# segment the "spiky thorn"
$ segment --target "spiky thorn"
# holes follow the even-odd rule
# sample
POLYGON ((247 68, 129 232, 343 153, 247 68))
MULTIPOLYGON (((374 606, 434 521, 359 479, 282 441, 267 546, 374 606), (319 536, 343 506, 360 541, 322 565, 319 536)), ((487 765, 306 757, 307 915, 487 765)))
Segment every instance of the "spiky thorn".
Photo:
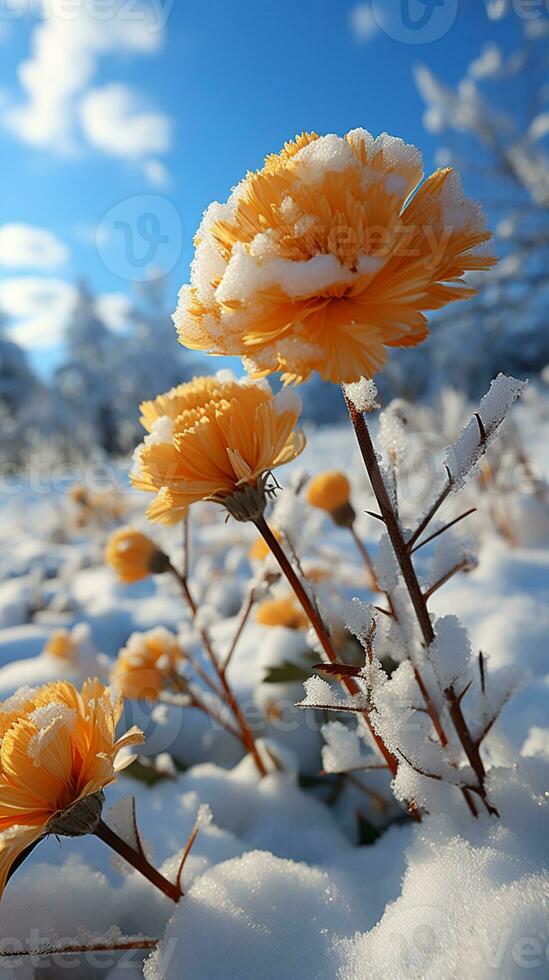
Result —
POLYGON ((131 797, 131 825, 137 852, 141 855, 142 858, 146 858, 146 856, 137 822, 136 805, 135 797, 131 797))
POLYGON ((470 570, 474 567, 468 559, 464 558, 449 570, 445 575, 441 577, 422 594, 425 601, 426 601, 440 588, 461 571, 470 570))
POLYGON ((301 708, 326 711, 354 713, 360 715, 364 715, 366 710, 364 706, 358 707, 342 703, 340 704, 328 704, 312 703, 308 702, 305 704, 301 702, 297 702, 296 706, 301 708))
POLYGON ((479 429, 480 443, 483 447, 486 444, 487 438, 486 430, 483 422, 478 412, 474 412, 474 416, 477 422, 478 428, 479 429))
POLYGON ((379 521, 384 524, 385 524, 385 520, 383 516, 380 514, 369 510, 365 510, 365 513, 371 517, 379 521))
POLYGON ((181 883, 183 871, 187 860, 201 828, 201 821, 197 818, 186 845, 179 865, 176 880, 176 886, 183 896, 184 893, 181 883))
POLYGON ((473 513, 478 509, 475 507, 471 507, 460 515, 421 541, 412 548, 410 554, 414 553, 425 545, 444 533, 456 524, 460 522, 473 513))
MULTIPOLYGON (((374 771, 383 770, 388 771, 388 766, 382 763, 378 764, 366 764, 361 766, 353 767, 353 772, 364 771, 374 771)), ((322 769, 320 771, 320 775, 324 776, 335 775, 346 775, 348 771, 347 770, 333 771, 334 770, 329 771, 322 769)))
POLYGON ((361 675, 362 668, 352 665, 326 663, 322 663, 314 664, 311 668, 312 671, 319 671, 340 679, 344 677, 357 677, 361 675))
POLYGON ((483 652, 479 651, 478 659, 480 679, 481 689, 483 696, 485 695, 486 679, 485 658, 483 652))
POLYGON ((499 717, 503 709, 513 695, 515 688, 511 687, 502 699, 498 707, 489 720, 485 724, 481 732, 476 739, 478 745, 480 746, 488 734, 499 717))
POLYGON ((373 607, 380 613, 391 618, 394 618, 394 613, 392 610, 376 605, 373 607))
POLYGON ((445 469, 447 477, 447 482, 439 494, 406 543, 407 550, 411 553, 414 545, 432 520, 442 504, 445 501, 452 489, 454 481, 449 467, 445 463, 445 469))
POLYGON ((427 772, 421 769, 409 759, 401 749, 397 747, 396 751, 413 770, 420 775, 424 776, 424 777, 438 781, 442 781, 442 777, 440 774, 432 773, 427 772))

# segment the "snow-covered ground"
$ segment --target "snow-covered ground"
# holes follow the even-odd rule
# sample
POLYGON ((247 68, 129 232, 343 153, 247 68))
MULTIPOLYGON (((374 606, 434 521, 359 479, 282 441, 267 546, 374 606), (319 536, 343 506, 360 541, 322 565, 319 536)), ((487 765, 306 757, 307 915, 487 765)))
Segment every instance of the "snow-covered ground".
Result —
MULTIPOLYGON (((127 721, 146 730, 145 758, 107 790, 106 821, 123 821, 124 798, 135 796, 139 827, 158 867, 174 874, 201 803, 211 806, 213 821, 201 829, 184 871, 185 895, 177 909, 138 874, 122 866, 96 837, 43 841, 13 877, 0 904, 1 952, 98 943, 114 946, 137 934, 160 941, 154 950, 0 958, 1 977, 63 976, 72 964, 73 976, 146 977, 150 980, 368 978, 546 978, 549 974, 549 517, 529 487, 483 493, 475 483, 443 513, 450 517, 473 505, 479 509, 459 529, 475 540, 478 567, 454 577, 433 595, 430 609, 438 616, 457 615, 469 632, 473 652, 487 655, 487 683, 512 666, 520 673, 520 689, 503 711, 487 742, 490 796, 501 816, 473 818, 462 802, 413 823, 393 800, 385 772, 357 773, 351 781, 321 775, 324 716, 294 707, 304 694, 300 679, 284 680, 285 662, 308 669, 314 661, 304 631, 247 623, 231 662, 228 677, 253 730, 268 748, 269 774, 260 780, 250 757, 243 758, 238 741, 198 711, 175 704, 126 706, 127 721), (514 548, 495 526, 495 506, 514 530, 514 548), (142 777, 159 754, 163 777, 149 787, 142 777), (269 672, 280 667, 279 683, 270 683, 269 672)), ((60 487, 32 489, 25 480, 6 484, 0 517, 0 699, 19 688, 66 676, 78 683, 90 672, 107 677, 111 661, 132 633, 162 625, 180 634, 184 646, 201 653, 176 581, 165 574, 125 587, 102 561, 107 530, 102 520, 76 528, 74 506, 60 487), (74 657, 65 660, 42 651, 55 628, 76 626, 74 657)), ((220 508, 199 504, 191 521, 191 583, 218 652, 229 650, 250 578, 273 566, 248 556, 254 529, 226 520, 220 508)), ((351 536, 297 498, 289 507, 282 492, 271 523, 285 526, 333 624, 343 626, 343 602, 355 596, 371 601, 364 568, 351 536)), ((278 475, 283 486, 297 486, 305 468, 309 474, 338 467, 351 477, 359 533, 374 555, 381 525, 366 514, 374 505, 350 427, 312 432, 306 455, 278 475)), ((549 416, 542 394, 535 393, 516 412, 516 424, 529 459, 542 477, 549 416)), ((148 531, 178 565, 183 554, 180 530, 146 526, 143 497, 124 489, 126 519, 148 531)), ((421 494, 433 470, 413 466, 401 476, 403 516, 422 513, 421 494)), ((438 467, 441 436, 427 424, 417 446, 430 444, 429 462, 438 467)), ((425 583, 432 574, 434 543, 418 554, 418 568, 425 583)), ((116 484, 125 488, 125 466, 116 471, 116 484)), ((273 594, 287 594, 277 582, 273 594)))

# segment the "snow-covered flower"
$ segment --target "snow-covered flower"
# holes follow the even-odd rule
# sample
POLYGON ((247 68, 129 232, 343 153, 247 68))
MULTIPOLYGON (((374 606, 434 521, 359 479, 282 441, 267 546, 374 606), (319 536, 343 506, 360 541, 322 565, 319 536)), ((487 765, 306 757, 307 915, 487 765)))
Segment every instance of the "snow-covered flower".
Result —
POLYGON ((307 487, 307 501, 314 507, 328 512, 337 525, 349 527, 355 522, 355 512, 350 502, 350 496, 351 490, 349 480, 343 472, 335 470, 321 472, 311 479, 307 487))
POLYGON ((151 519, 172 525, 181 520, 190 504, 205 499, 221 503, 239 520, 256 519, 265 507, 265 486, 271 470, 294 459, 304 449, 305 437, 295 428, 301 409, 299 399, 285 391, 274 397, 266 381, 260 384, 245 381, 228 380, 220 382, 213 395, 207 379, 210 400, 206 401, 201 378, 195 378, 187 390, 197 398, 193 407, 188 407, 174 421, 169 434, 158 439, 147 438, 136 454, 136 465, 131 481, 135 487, 157 494, 146 515, 151 519))
POLYGON ((210 376, 198 376, 188 382, 183 383, 158 396, 153 400, 141 402, 140 408, 141 414, 140 421, 147 432, 152 433, 155 426, 159 419, 167 418, 173 421, 184 411, 196 409, 205 405, 219 394, 219 390, 222 384, 217 375, 210 376))
POLYGON ((178 679, 178 667, 182 659, 182 652, 176 636, 162 626, 143 633, 135 632, 129 638, 125 647, 120 650, 111 673, 111 682, 118 693, 127 699, 140 699, 157 702, 162 689, 176 687, 178 679))
POLYGON ((245 177, 225 204, 211 204, 198 231, 190 285, 182 288, 175 320, 181 342, 191 349, 241 357, 254 374, 263 375, 282 370, 285 382, 301 382, 314 371, 332 382, 355 382, 380 370, 387 359, 386 347, 417 346, 428 334, 425 312, 475 294, 463 281, 465 271, 489 268, 495 261, 481 246, 490 238, 480 208, 464 196, 458 175, 450 168, 436 171, 419 187, 424 172, 418 149, 384 133, 377 138, 359 128, 342 137, 304 133, 265 160, 264 168, 245 177))
POLYGON ((265 600, 258 605, 256 612, 256 620, 258 624, 272 627, 281 626, 295 630, 306 630, 309 626, 309 620, 293 595, 265 600))
POLYGON ((166 571, 169 566, 169 561, 167 557, 152 540, 141 532, 129 526, 123 526, 116 530, 109 538, 105 549, 105 561, 116 573, 119 579, 125 583, 132 583, 145 578, 152 574, 159 574, 166 571))
POLYGON ((110 690, 95 679, 84 682, 81 692, 68 682, 54 682, 37 689, 22 688, 0 706, 0 896, 14 864, 26 850, 47 834, 78 836, 93 832, 98 825, 103 803, 103 789, 115 780, 118 771, 128 764, 129 758, 116 762, 120 749, 143 741, 143 733, 134 727, 117 740, 114 733, 122 712, 123 700, 111 701, 110 690))

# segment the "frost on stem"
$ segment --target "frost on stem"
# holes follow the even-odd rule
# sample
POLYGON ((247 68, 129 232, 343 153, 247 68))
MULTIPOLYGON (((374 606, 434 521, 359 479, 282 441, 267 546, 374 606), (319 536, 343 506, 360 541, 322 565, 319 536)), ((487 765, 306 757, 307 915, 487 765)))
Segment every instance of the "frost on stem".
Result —
POLYGON ((430 594, 443 584, 451 577, 459 571, 471 571, 478 566, 478 560, 471 540, 459 538, 447 530, 438 540, 436 544, 428 578, 427 593, 430 594))
POLYGON ((344 607, 344 620, 346 628, 364 645, 371 635, 372 631, 372 624, 376 625, 376 614, 373 606, 355 597, 351 601, 346 603, 344 607))
MULTIPOLYGON (((363 642, 366 635, 370 645, 370 658, 354 677, 360 693, 351 698, 339 695, 327 681, 315 676, 306 682, 306 696, 301 706, 358 714, 358 709, 366 707, 371 725, 398 762, 393 788, 396 798, 433 812, 455 806, 460 797, 468 799, 471 812, 477 812, 481 800, 492 813, 485 786, 487 771, 480 757, 480 747, 516 686, 516 675, 503 677, 501 672, 488 684, 485 660, 480 661, 481 670, 476 669, 467 632, 453 615, 435 621, 435 640, 428 649, 422 648, 418 637, 405 655, 389 678, 378 657, 380 638, 371 628, 372 619, 380 616, 370 606, 356 599, 346 606, 346 626, 363 642), (454 726, 452 711, 457 703, 462 727, 454 726), (462 703, 466 696, 468 701, 467 718, 462 703), (478 802, 471 803, 471 793, 478 802)), ((324 737, 323 762, 326 771, 338 773, 379 768, 379 756, 364 751, 361 739, 370 747, 371 737, 359 720, 348 721, 340 720, 326 724, 322 731, 324 737)))
POLYGON ((410 407, 401 399, 394 399, 379 416, 379 429, 378 444, 382 452, 384 461, 394 469, 398 469, 398 465, 405 458, 410 432, 410 407))
POLYGON ((468 477, 476 472, 477 464, 494 438, 498 429, 516 400, 527 387, 527 382, 515 379, 500 373, 491 383, 489 390, 481 400, 478 410, 463 430, 455 443, 447 450, 445 462, 452 484, 452 488, 454 492, 461 488, 468 477))
POLYGON ((377 402, 377 389, 373 380, 362 377, 358 382, 349 383, 343 385, 344 391, 346 395, 358 411, 365 413, 375 411, 379 406, 377 402))
MULTIPOLYGON (((124 796, 113 805, 108 812, 107 821, 110 828, 137 853, 143 856, 150 862, 153 857, 152 849, 149 843, 143 840, 137 824, 135 797, 124 796)), ((126 875, 130 874, 132 870, 130 865, 114 851, 111 856, 111 862, 121 874, 126 875)))
POLYGON ((315 675, 304 682, 305 692, 305 698, 299 703, 299 707, 320 708, 327 710, 360 712, 367 707, 366 697, 361 694, 340 697, 328 682, 315 675))

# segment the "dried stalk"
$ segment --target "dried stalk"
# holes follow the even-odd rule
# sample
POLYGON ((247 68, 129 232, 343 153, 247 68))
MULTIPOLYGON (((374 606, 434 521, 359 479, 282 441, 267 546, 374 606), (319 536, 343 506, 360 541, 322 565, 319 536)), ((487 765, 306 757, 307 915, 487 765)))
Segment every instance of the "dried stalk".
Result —
POLYGON ((180 900, 183 894, 180 888, 164 877, 147 859, 143 853, 134 849, 108 826, 104 821, 100 820, 96 830, 95 835, 117 853, 146 878, 167 897, 177 904, 180 900))
MULTIPOLYGON (((235 696, 215 653, 207 630, 199 626, 198 633, 219 682, 220 690, 216 692, 225 699, 242 734, 242 739, 247 750, 252 756, 258 772, 262 777, 267 775, 267 771, 257 747, 253 734, 239 706, 235 696)), ((195 627, 198 610, 196 603, 190 591, 186 577, 178 572, 174 566, 170 564, 170 571, 177 578, 190 611, 192 621, 195 627)))
MULTIPOLYGON (((426 594, 422 592, 411 557, 411 552, 415 543, 424 531, 452 489, 451 473, 447 469, 447 483, 409 540, 405 541, 397 516, 391 503, 379 465, 377 456, 365 419, 344 392, 344 396, 366 469, 395 554, 420 628, 425 646, 429 647, 436 639, 427 605, 428 596, 438 587, 443 584, 442 580, 426 594)), ((478 779, 478 785, 475 789, 489 813, 497 813, 487 799, 485 784, 486 773, 480 757, 479 748, 469 731, 466 721, 461 711, 460 702, 450 687, 444 694, 455 730, 464 751, 478 779)), ((481 441, 486 438, 482 421, 477 417, 481 441)), ((433 720, 438 714, 431 704, 430 714, 433 720)), ((426 686, 422 683, 420 687, 425 696, 426 686)), ((466 796, 470 809, 472 800, 466 796)))
MULTIPOLYGON (((255 522, 256 526, 278 563, 308 617, 315 632, 329 661, 333 664, 338 664, 338 656, 334 649, 326 627, 319 613, 276 538, 262 516, 255 522)), ((373 727, 367 709, 361 714, 372 736, 392 775, 396 774, 398 763, 395 757, 385 744, 373 727)), ((351 696, 361 693, 360 689, 354 680, 349 677, 342 677, 342 682, 351 696)))

